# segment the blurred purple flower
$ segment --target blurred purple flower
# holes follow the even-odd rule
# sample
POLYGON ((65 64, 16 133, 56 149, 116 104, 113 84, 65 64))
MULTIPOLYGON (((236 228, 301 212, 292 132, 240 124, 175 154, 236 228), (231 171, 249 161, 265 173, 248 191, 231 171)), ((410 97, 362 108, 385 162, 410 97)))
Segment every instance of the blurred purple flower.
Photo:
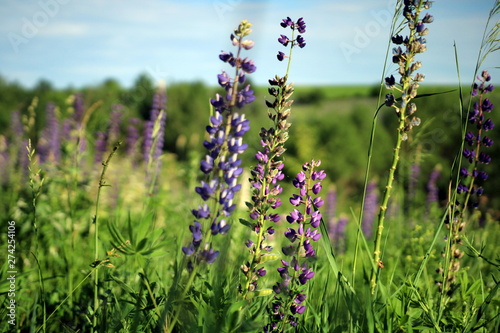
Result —
POLYGON ((103 161, 103 157, 107 150, 107 142, 108 142, 106 133, 101 131, 100 131, 96 133, 94 160, 97 165, 103 161))
POLYGON ((150 119, 146 123, 145 128, 143 148, 144 159, 146 163, 150 163, 150 156, 158 163, 157 168, 160 168, 160 161, 159 157, 161 156, 163 150, 166 119, 166 112, 165 114, 167 100, 166 93, 163 88, 159 88, 153 95, 152 105, 150 113, 150 119), (153 133, 156 122, 159 126, 159 133, 153 133), (159 119, 161 113, 163 116, 159 119), (154 138, 152 134, 156 134, 154 138), (150 150, 154 148, 154 152, 150 150), (164 111, 163 114, 159 111, 164 111), (153 142, 156 145, 153 147, 153 142))
POLYGON ((365 203, 362 222, 361 227, 364 234, 367 239, 371 238, 372 234, 374 221, 376 217, 377 212, 379 203, 378 204, 378 199, 377 181, 372 181, 367 184, 365 203))
POLYGON ((60 137, 60 127, 59 122, 57 118, 56 111, 56 107, 55 103, 49 102, 46 107, 46 122, 45 127, 40 136, 38 144, 38 151, 40 158, 40 162, 44 163, 49 161, 53 163, 58 163, 60 159, 61 146, 60 137))
MULTIPOLYGON (((120 132, 121 118, 123 114, 122 115, 121 109, 123 109, 123 105, 113 105, 110 117, 110 123, 108 131, 108 142, 112 145, 113 145, 119 140, 120 136, 120 132)), ((113 147, 109 147, 110 149, 113 147)))
POLYGON ((83 119, 84 113, 85 112, 84 107, 84 103, 83 94, 79 93, 78 93, 74 95, 73 106, 74 112, 72 116, 72 120, 76 125, 77 123, 77 128, 79 128, 83 119))
POLYGON ((436 165, 431 172, 431 173, 428 180, 427 187, 427 214, 429 214, 431 209, 432 205, 438 202, 439 198, 439 189, 437 185, 437 182, 441 175, 441 165, 436 165))
POLYGON ((135 158, 138 153, 139 143, 140 134, 139 133, 139 126, 141 122, 139 118, 132 118, 129 120, 129 124, 127 128, 126 149, 126 153, 135 163, 136 159, 135 158))

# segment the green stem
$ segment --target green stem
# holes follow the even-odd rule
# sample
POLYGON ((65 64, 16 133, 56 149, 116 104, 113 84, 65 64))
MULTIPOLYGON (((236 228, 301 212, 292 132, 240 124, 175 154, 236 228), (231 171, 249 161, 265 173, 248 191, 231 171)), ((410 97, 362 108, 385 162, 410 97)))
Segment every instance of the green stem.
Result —
POLYGON ((158 305, 153 292, 150 285, 149 280, 147 277, 147 275, 146 271, 143 266, 142 269, 142 278, 145 285, 147 289, 154 306, 156 312, 159 318, 160 316, 161 318, 161 312, 158 305))
MULTIPOLYGON (((393 154, 393 157, 383 197, 378 216, 374 247, 372 268, 370 282, 371 294, 375 295, 379 271, 383 266, 381 259, 381 246, 386 212, 393 185, 395 173, 398 165, 401 146, 405 129, 406 121, 408 117, 407 112, 407 108, 410 102, 416 95, 416 90, 410 93, 412 87, 411 68, 414 58, 418 51, 413 50, 409 52, 404 63, 404 72, 401 73, 402 77, 401 83, 402 89, 401 104, 399 108, 395 107, 399 118, 399 124, 397 130, 397 136, 396 143, 393 154)), ((416 26, 410 28, 408 45, 412 45, 417 38, 416 26)), ((413 22, 418 22, 421 11, 423 8, 423 1, 420 1, 416 7, 413 22)))
MULTIPOLYGON (((253 275, 254 270, 260 262, 261 252, 261 248, 263 240, 264 230, 264 216, 261 214, 259 217, 259 232, 257 238, 257 242, 255 247, 255 251, 251 262, 249 267, 249 271, 247 272, 245 285, 243 291, 243 298, 248 300, 248 294, 253 275)), ((266 186, 266 182, 264 181, 261 191, 261 197, 268 197, 263 193, 266 186)))
POLYGON ((367 163, 365 171, 364 183, 363 188, 363 194, 361 202, 361 207, 358 219, 358 228, 356 236, 356 241, 354 259, 353 263, 351 284, 354 288, 355 283, 356 269, 358 256, 359 246, 360 237, 362 232, 361 224, 363 217, 366 198, 367 187, 372 155, 373 150, 376 126, 376 122, 378 118, 378 113, 385 104, 381 104, 376 111, 373 117, 372 123, 372 127, 370 136, 370 140, 367 157, 367 163))
POLYGON ((293 39, 294 41, 295 30, 292 30, 292 34, 291 41, 292 39, 290 50, 290 52, 288 56, 288 61, 287 68, 286 72, 285 77, 289 77, 288 76, 290 69, 292 58, 293 48, 294 44, 293 39))
POLYGON ((376 265, 372 269, 370 283, 371 293, 375 295, 375 292, 379 270, 383 265, 381 259, 381 250, 382 236, 384 227, 385 217, 393 184, 395 172, 397 168, 402 140, 404 127, 405 126, 404 107, 401 111, 399 124, 397 132, 397 138, 392 161, 382 202, 380 208, 377 223, 373 256, 373 261, 376 265))
POLYGON ((98 287, 99 279, 98 271, 99 265, 99 242, 98 233, 99 229, 98 218, 99 206, 101 191, 102 187, 107 186, 104 177, 111 159, 121 144, 119 141, 114 147, 112 151, 107 158, 102 164, 103 166, 99 182, 96 200, 95 211, 93 222, 95 226, 94 239, 94 263, 96 264, 96 268, 94 272, 94 299, 93 320, 93 324, 90 332, 94 332, 97 325, 97 309, 99 305, 99 285, 98 287))

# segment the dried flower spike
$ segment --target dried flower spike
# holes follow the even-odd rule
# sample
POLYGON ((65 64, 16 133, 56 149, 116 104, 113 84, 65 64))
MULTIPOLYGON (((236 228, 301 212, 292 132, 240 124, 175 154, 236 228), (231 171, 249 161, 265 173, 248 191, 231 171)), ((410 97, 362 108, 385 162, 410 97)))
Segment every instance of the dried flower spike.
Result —
MULTIPOLYGON (((410 102, 417 96, 420 83, 425 77, 421 74, 416 72, 421 66, 421 62, 414 60, 417 55, 426 51, 426 41, 424 37, 429 31, 426 25, 433 21, 433 17, 427 13, 422 17, 423 10, 431 7, 431 1, 415 0, 405 0, 403 10, 404 21, 409 29, 408 35, 404 36, 397 34, 392 37, 392 42, 396 45, 393 49, 392 62, 398 66, 398 73, 401 77, 398 82, 393 75, 385 78, 385 84, 388 89, 401 92, 401 97, 396 99, 392 93, 386 95, 385 105, 393 108, 399 121, 396 143, 394 150, 392 163, 390 167, 386 186, 379 212, 375 234, 375 239, 373 261, 375 267, 380 267, 382 234, 384 227, 384 222, 393 181, 400 157, 399 154, 402 142, 408 139, 409 134, 413 127, 420 125, 420 119, 414 116, 417 107, 410 102)), ((376 288, 379 268, 373 268, 370 281, 372 295, 376 288)))

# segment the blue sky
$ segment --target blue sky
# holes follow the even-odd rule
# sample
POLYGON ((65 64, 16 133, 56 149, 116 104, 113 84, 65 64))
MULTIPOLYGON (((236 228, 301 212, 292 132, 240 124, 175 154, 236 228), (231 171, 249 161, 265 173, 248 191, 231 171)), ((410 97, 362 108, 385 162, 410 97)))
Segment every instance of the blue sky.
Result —
MULTIPOLYGON (((256 62, 257 70, 251 77, 256 84, 265 84, 271 76, 284 73, 285 64, 277 61, 275 55, 282 47, 276 40, 285 30, 278 25, 282 18, 289 16, 295 20, 302 16, 307 23, 306 48, 295 50, 290 77, 297 84, 369 84, 380 82, 395 0, 328 1, 324 0, 298 1, 273 1, 217 0, 213 1, 133 0, 47 0, 27 1, 3 0, 0 6, 0 75, 10 81, 16 81, 27 87, 31 87, 42 78, 50 80, 56 87, 78 87, 99 83, 108 78, 116 78, 123 86, 130 86, 140 73, 146 73, 156 80, 164 80, 168 83, 198 80, 215 85, 217 74, 227 67, 217 59, 221 50, 232 51, 229 35, 243 18, 254 24, 252 36, 256 46, 246 54, 256 62)), ((426 74, 426 83, 457 83, 453 43, 457 43, 462 81, 471 82, 485 23, 494 0, 437 0, 429 11, 436 20, 428 26, 430 31, 427 37, 428 51, 419 58, 424 63, 420 72, 426 74)), ((492 54, 482 68, 489 69, 494 78, 497 71, 493 67, 498 65, 498 54, 492 54)), ((388 72, 394 71, 395 67, 390 65, 388 72)))

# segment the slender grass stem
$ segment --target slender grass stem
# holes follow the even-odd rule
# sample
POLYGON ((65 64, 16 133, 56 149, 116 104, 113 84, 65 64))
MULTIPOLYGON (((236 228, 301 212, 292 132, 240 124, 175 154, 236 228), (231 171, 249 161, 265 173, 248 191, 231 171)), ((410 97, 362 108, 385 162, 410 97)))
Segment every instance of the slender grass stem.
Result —
MULTIPOLYGON (((200 266, 201 265, 197 264, 193 266, 193 271, 190 272, 189 279, 187 282, 183 291, 180 298, 181 302, 184 302, 185 297, 186 297, 192 284, 193 284, 194 278, 197 274, 200 266)), ((175 314, 168 327, 168 331, 166 332, 170 333, 173 332, 174 329, 178 321, 181 309, 179 307, 175 313, 175 314)))
MULTIPOLYGON (((355 284, 355 280, 359 246, 359 242, 362 230, 361 225, 363 218, 365 202, 372 157, 378 114, 380 110, 384 105, 384 103, 381 104, 382 96, 382 88, 379 92, 378 103, 379 106, 373 115, 372 126, 370 135, 370 139, 367 156, 367 160, 363 185, 363 193, 361 203, 361 207, 358 218, 358 229, 356 235, 356 241, 354 258, 352 272, 352 279, 351 283, 354 289, 355 284)), ((391 29, 384 62, 383 73, 381 80, 383 82, 387 67, 387 62, 389 57, 391 44, 391 38, 395 33, 398 28, 397 17, 401 14, 402 8, 402 2, 397 2, 391 24, 391 29)))
POLYGON ((381 108, 385 104, 383 104, 378 107, 373 117, 372 126, 370 137, 370 140, 367 157, 367 162, 365 170, 363 193, 361 201, 361 207, 360 212, 358 218, 358 229, 356 235, 356 240, 354 258, 352 272, 352 277, 351 284, 354 288, 355 284, 356 269, 358 256, 360 238, 362 231, 361 225, 363 217, 365 204, 368 181, 370 167, 374 143, 375 132, 376 128, 376 123, 378 118, 378 114, 381 108))
POLYGON ((154 306, 156 312, 159 318, 160 316, 161 318, 161 312, 158 305, 150 284, 148 279, 147 274, 143 266, 142 271, 142 278, 145 285, 147 289, 154 306))
POLYGON ((47 322, 46 313, 46 307, 45 290, 43 281, 44 281, 40 264, 37 257, 38 253, 39 239, 39 235, 37 221, 38 217, 37 210, 37 199, 41 192, 41 189, 45 179, 41 175, 41 171, 38 167, 35 156, 35 150, 32 146, 31 140, 28 140, 28 146, 26 147, 28 152, 27 156, 30 164, 28 168, 30 173, 29 178, 29 185, 31 189, 32 193, 33 222, 33 228, 35 236, 35 247, 33 255, 36 261, 38 269, 38 277, 40 284, 40 290, 42 302, 43 316, 43 323, 42 327, 44 332, 46 332, 46 320, 47 322))
POLYGON ((97 194, 95 208, 95 212, 93 220, 94 228, 94 263, 96 266, 94 273, 94 301, 93 316, 91 332, 95 332, 97 325, 97 310, 99 306, 99 278, 98 269, 100 265, 99 262, 99 227, 98 220, 99 206, 101 193, 101 189, 107 185, 105 179, 105 175, 111 159, 119 148, 122 142, 118 142, 113 149, 107 158, 102 164, 103 166, 101 174, 99 181, 97 194))
POLYGON ((58 305, 46 319, 44 322, 44 324, 37 329, 36 332, 37 333, 44 328, 45 324, 51 319, 53 315, 57 313, 58 311, 65 303, 84 282, 92 275, 97 268, 98 267, 94 267, 74 288, 58 305))

